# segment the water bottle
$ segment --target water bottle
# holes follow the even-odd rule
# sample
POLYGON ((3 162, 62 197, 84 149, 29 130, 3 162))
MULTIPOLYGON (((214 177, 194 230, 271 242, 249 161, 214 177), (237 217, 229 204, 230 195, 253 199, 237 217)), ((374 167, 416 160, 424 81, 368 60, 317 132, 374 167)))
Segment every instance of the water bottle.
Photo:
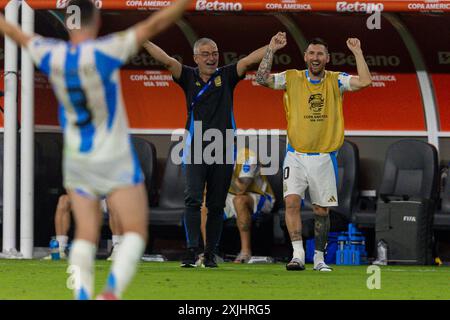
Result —
POLYGON ((377 245, 377 260, 373 262, 373 264, 380 265, 387 265, 387 254, 388 248, 387 244, 384 240, 380 239, 377 245))
POLYGON ((445 196, 444 195, 444 192, 446 184, 446 179, 447 181, 449 173, 449 169, 448 167, 444 167, 441 171, 440 184, 441 184, 440 188, 441 192, 441 197, 445 196))
POLYGON ((346 242, 347 240, 347 235, 346 237, 345 233, 340 233, 342 234, 338 236, 338 249, 336 253, 336 264, 339 265, 343 265, 345 260, 345 250, 344 252, 346 242))
POLYGON ((361 257, 360 258, 361 264, 367 264, 367 254, 365 244, 365 238, 363 235, 361 238, 360 254, 361 257))
POLYGON ((60 260, 59 242, 54 238, 52 238, 50 242, 50 247, 51 259, 54 260, 60 260))

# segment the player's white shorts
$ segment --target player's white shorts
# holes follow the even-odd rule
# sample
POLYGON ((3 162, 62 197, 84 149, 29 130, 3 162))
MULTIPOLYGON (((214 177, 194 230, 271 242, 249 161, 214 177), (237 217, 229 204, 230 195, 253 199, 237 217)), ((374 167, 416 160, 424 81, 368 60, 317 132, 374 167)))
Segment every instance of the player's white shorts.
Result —
MULTIPOLYGON (((270 213, 273 207, 275 202, 274 198, 268 195, 263 196, 263 195, 251 192, 246 193, 253 199, 253 215, 256 215, 260 213, 270 213)), ((225 204, 224 213, 224 218, 228 219, 237 216, 237 215, 233 201, 235 195, 228 192, 225 204)))
POLYGON ((327 153, 302 153, 294 151, 288 151, 285 158, 283 168, 283 193, 284 197, 293 194, 299 195, 304 199, 306 189, 308 189, 312 204, 315 204, 324 207, 338 206, 337 187, 337 177, 338 171, 336 156, 337 152, 327 153))
POLYGON ((66 190, 73 190, 82 195, 92 198, 99 198, 107 195, 117 188, 136 185, 144 181, 144 176, 141 170, 139 161, 134 153, 126 152, 120 157, 116 157, 102 161, 94 161, 90 156, 83 159, 73 159, 69 157, 64 157, 63 166, 64 186, 66 190))

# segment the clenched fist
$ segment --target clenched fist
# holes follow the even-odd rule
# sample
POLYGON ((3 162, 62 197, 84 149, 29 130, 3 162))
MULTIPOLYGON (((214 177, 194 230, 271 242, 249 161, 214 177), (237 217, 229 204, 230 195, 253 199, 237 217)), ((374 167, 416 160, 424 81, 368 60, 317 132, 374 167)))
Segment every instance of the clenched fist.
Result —
POLYGON ((352 51, 354 53, 360 53, 362 52, 361 48, 361 44, 359 39, 357 38, 348 38, 346 42, 347 45, 351 52, 352 51))
POLYGON ((279 32, 274 36, 272 37, 269 46, 269 48, 275 52, 282 48, 286 46, 287 43, 286 34, 285 32, 279 32))

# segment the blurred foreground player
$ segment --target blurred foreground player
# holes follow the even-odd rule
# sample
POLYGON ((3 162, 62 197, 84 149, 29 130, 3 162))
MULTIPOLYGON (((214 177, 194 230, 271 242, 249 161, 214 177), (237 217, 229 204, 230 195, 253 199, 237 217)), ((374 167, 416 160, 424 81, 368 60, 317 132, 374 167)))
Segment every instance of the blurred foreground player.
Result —
MULTIPOLYGON (((75 14, 81 14, 81 24, 69 31, 70 42, 24 34, 17 26, 10 24, 0 14, 0 31, 27 49, 35 63, 49 78, 59 103, 59 118, 64 131, 64 149, 63 166, 64 186, 68 193, 73 208, 76 225, 75 239, 70 255, 70 264, 76 278, 74 292, 75 299, 92 299, 94 292, 94 261, 99 230, 98 213, 100 209, 99 200, 102 196, 106 196, 124 231, 122 243, 110 270, 104 292, 99 299, 116 299, 121 297, 124 290, 134 276, 137 264, 144 250, 147 238, 147 223, 148 207, 143 175, 129 137, 127 120, 119 80, 119 68, 138 51, 143 42, 153 37, 179 18, 190 0, 178 0, 171 6, 159 11, 148 18, 125 31, 97 39, 100 23, 100 12, 90 0, 71 0, 67 7, 76 6, 75 14)), ((66 22, 73 18, 68 13, 66 22)))

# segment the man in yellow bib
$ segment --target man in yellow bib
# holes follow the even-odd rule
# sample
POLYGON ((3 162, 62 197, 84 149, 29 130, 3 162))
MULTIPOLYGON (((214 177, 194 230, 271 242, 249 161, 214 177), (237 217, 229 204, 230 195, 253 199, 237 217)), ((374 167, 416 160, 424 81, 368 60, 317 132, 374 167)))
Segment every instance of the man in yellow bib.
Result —
POLYGON ((288 148, 283 168, 283 187, 286 210, 285 218, 293 249, 293 258, 286 266, 286 270, 305 270, 305 256, 301 233, 300 203, 308 187, 315 215, 315 225, 314 229, 315 239, 314 270, 323 271, 333 271, 324 261, 324 253, 330 228, 329 207, 338 206, 337 189, 337 166, 336 155, 344 140, 344 121, 342 105, 344 91, 357 91, 371 85, 371 76, 361 49, 360 40, 351 37, 347 41, 348 47, 355 57, 358 76, 353 76, 340 72, 326 71, 325 67, 330 59, 327 43, 318 38, 310 41, 304 55, 307 70, 290 70, 277 74, 270 74, 274 53, 286 46, 286 34, 281 32, 272 39, 256 75, 256 79, 259 84, 277 90, 285 90, 284 103, 287 121, 288 148))
MULTIPOLYGON (((233 263, 248 263, 251 259, 252 255, 251 240, 251 233, 252 221, 258 218, 258 216, 270 214, 275 202, 275 196, 273 191, 266 176, 261 173, 261 164, 256 153, 247 147, 242 147, 238 152, 228 193, 226 198, 224 212, 224 220, 236 218, 236 223, 239 231, 241 243, 241 249, 233 263)), ((201 214, 202 214, 201 231, 204 241, 206 237, 206 232, 207 208, 203 205, 201 214)))
POLYGON ((234 262, 237 263, 248 263, 252 255, 251 244, 251 230, 252 220, 256 219, 258 215, 265 214, 270 214, 274 204, 275 198, 274 194, 266 176, 261 174, 261 166, 257 159, 257 154, 248 148, 243 148, 238 151, 237 160, 234 169, 232 178, 225 205, 224 212, 227 219, 234 217, 236 218, 241 240, 241 249, 234 262))

